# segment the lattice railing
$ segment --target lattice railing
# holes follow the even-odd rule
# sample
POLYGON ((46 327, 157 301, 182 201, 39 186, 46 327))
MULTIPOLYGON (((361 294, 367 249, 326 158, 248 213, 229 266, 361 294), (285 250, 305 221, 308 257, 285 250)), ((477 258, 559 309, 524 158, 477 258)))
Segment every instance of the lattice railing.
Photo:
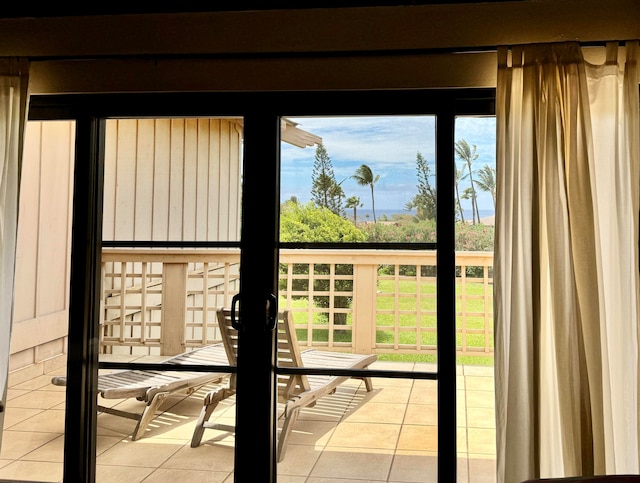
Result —
MULTIPOLYGON (((432 251, 364 250, 280 250, 279 308, 291 308, 301 345, 366 353, 436 354, 437 335, 436 253, 432 251)), ((214 311, 217 306, 229 306, 239 287, 239 252, 235 250, 133 250, 112 249, 103 251, 103 299, 101 345, 104 352, 149 353, 171 354, 219 340, 214 311)), ((493 332, 492 287, 493 254, 489 252, 457 252, 456 257, 456 315, 457 351, 459 355, 493 355, 493 332)))

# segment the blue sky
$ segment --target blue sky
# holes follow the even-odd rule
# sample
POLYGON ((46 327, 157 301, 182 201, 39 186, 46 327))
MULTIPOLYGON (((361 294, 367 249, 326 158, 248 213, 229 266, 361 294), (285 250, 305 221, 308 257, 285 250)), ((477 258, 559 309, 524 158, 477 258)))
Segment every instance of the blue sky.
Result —
MULTIPOLYGON (((367 164, 380 179, 374 187, 376 214, 386 210, 403 210, 406 204, 417 192, 416 155, 419 151, 432 167, 435 174, 435 118, 431 116, 394 116, 385 117, 288 118, 299 124, 299 128, 322 137, 324 146, 332 162, 336 181, 341 182, 346 197, 359 196, 364 210, 371 209, 371 195, 369 187, 361 187, 350 177, 361 164, 367 164)), ((281 197, 283 201, 295 196, 302 202, 310 201, 311 179, 315 157, 315 147, 301 148, 283 143, 281 154, 281 197)), ((455 140, 464 139, 471 145, 476 144, 479 156, 473 167, 477 170, 485 164, 495 167, 495 118, 468 118, 457 119, 455 140)), ((487 192, 479 196, 479 210, 493 210, 492 200, 487 192)))

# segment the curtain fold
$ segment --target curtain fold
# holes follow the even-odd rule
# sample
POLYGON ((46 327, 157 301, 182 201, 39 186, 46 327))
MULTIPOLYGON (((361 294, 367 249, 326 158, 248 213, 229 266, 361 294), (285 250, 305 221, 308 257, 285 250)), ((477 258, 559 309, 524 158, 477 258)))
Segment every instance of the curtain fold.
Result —
MULTIPOLYGON (((24 133, 28 101, 29 60, 20 58, 0 58, 0 408, 5 408, 12 322, 16 243, 17 233, 19 192, 24 133)), ((0 410, 0 428, 2 428, 4 412, 0 410)), ((0 430, 0 445, 2 432, 0 430)))
POLYGON ((638 369, 638 292, 639 288, 638 229, 640 178, 638 74, 637 69, 638 41, 620 47, 613 43, 606 46, 606 61, 597 65, 586 62, 578 43, 539 44, 499 49, 496 108, 497 128, 497 192, 494 281, 497 472, 500 483, 517 483, 531 478, 639 472, 638 369))

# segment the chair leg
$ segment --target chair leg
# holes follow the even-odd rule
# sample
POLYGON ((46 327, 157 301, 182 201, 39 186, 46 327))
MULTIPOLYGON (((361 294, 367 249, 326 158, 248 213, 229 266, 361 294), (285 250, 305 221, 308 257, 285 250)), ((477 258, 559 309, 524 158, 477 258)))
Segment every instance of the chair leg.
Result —
POLYGON ((373 386, 372 381, 370 377, 367 377, 363 378, 367 392, 371 392, 373 390, 373 386))
POLYGON ((155 415, 156 410, 167 397, 170 393, 164 392, 156 393, 151 401, 146 406, 132 434, 132 441, 135 441, 142 437, 148 425, 155 415))
POLYGON ((233 395, 235 391, 230 390, 227 388, 222 388, 208 393, 204 398, 203 407, 197 420, 191 442, 191 447, 194 448, 199 446, 205 430, 207 427, 211 427, 214 425, 208 425, 207 423, 211 415, 219 403, 222 400, 233 395))
POLYGON ((285 454, 286 448, 288 441, 292 428, 296 421, 299 414, 300 407, 297 407, 292 410, 285 409, 286 416, 284 422, 278 442, 277 455, 277 459, 278 463, 283 461, 285 454))

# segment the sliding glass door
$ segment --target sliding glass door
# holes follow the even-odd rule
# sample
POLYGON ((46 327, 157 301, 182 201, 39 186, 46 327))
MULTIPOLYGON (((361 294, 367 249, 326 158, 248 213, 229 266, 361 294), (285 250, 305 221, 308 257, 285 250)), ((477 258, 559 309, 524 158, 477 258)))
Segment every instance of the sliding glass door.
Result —
POLYGON ((74 120, 76 128, 70 307, 66 393, 64 480, 89 482, 119 475, 125 481, 163 481, 179 475, 185 481, 273 481, 307 477, 452 482, 458 473, 456 407, 454 116, 492 114, 493 91, 410 91, 62 96, 33 97, 30 118, 74 120), (170 365, 183 387, 154 389, 143 397, 123 389, 100 393, 107 375, 167 373, 167 360, 219 344, 223 357, 170 365), (219 309, 231 311, 230 338, 222 326, 219 309), (292 335, 281 325, 289 317, 292 335), (349 357, 366 362, 351 365, 349 357), (281 356, 289 346, 294 355, 281 356))

